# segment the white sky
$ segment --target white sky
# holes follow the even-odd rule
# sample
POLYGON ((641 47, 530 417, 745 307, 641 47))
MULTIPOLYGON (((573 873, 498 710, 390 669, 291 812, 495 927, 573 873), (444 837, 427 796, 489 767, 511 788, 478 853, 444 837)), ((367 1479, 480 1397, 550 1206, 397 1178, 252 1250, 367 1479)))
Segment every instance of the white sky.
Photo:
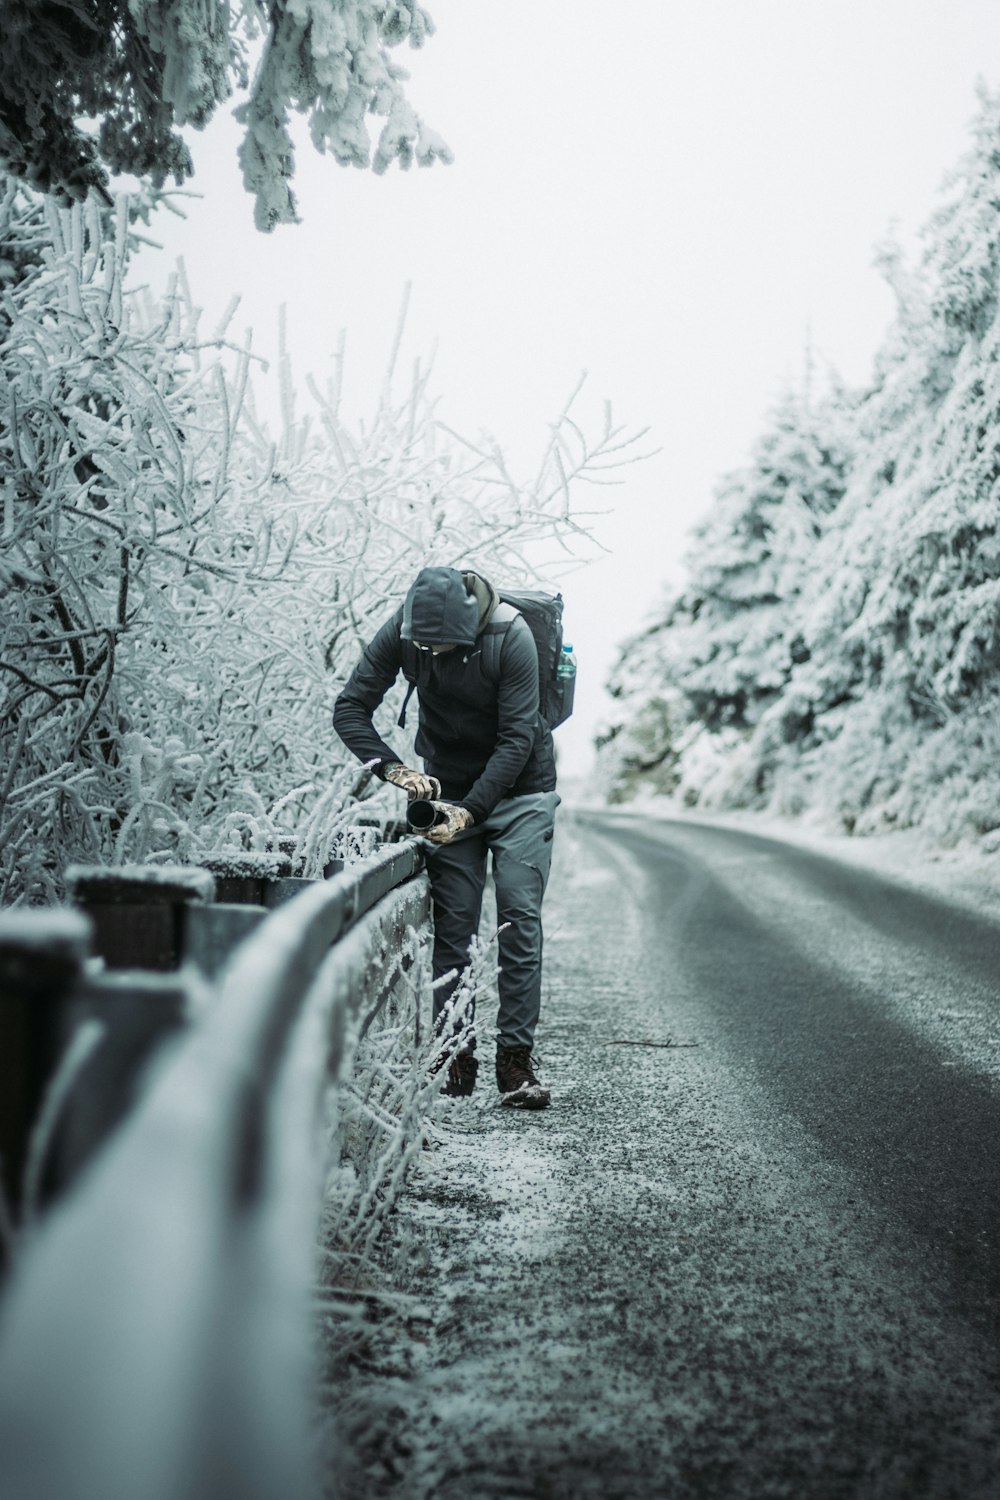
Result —
POLYGON ((594 727, 608 710, 601 686, 623 637, 641 623, 666 578, 679 578, 687 530, 708 504, 717 477, 744 461, 773 399, 802 373, 806 340, 850 382, 864 383, 892 310, 891 297, 872 265, 873 250, 894 221, 911 249, 944 174, 966 148, 977 76, 1000 85, 999 0, 670 0, 425 0, 438 29, 423 50, 394 53, 411 72, 410 97, 456 153, 455 165, 383 176, 339 168, 304 142, 297 154, 296 187, 302 224, 259 236, 234 158, 239 133, 226 115, 192 138, 198 192, 185 224, 166 217, 155 228, 165 250, 145 252, 136 270, 158 288, 180 254, 210 330, 235 291, 244 299, 234 327, 253 326, 258 350, 274 352, 278 303, 286 303, 294 371, 324 379, 340 328, 348 330, 348 404, 363 413, 373 405, 406 282, 413 284, 405 352, 435 356, 441 416, 466 435, 492 431, 525 473, 582 369, 589 372, 583 409, 597 423, 604 398, 628 427, 649 426, 658 457, 625 473, 625 486, 582 493, 614 507, 599 533, 614 555, 564 579, 567 633, 580 658, 576 717, 557 734, 565 771, 584 768, 594 727))

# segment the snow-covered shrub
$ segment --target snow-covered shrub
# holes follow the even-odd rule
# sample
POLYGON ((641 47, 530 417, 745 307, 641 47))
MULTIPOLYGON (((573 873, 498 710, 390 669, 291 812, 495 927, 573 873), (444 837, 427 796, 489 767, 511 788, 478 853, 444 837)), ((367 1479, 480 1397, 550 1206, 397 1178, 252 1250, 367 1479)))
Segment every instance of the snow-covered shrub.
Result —
MULTIPOLYGON (((677 785, 677 755, 670 701, 662 697, 653 697, 641 705, 634 720, 630 721, 625 737, 616 747, 618 754, 618 768, 611 787, 610 800, 614 803, 629 801, 641 785, 656 794, 670 794, 677 785)), ((612 743, 617 736, 613 729, 604 740, 598 740, 598 748, 612 743)))
MULTIPOLYGON (((0 842, 5 898, 54 892, 65 860, 147 859, 157 851, 186 856, 206 842, 223 800, 277 735, 257 735, 243 710, 255 690, 254 604, 290 554, 295 518, 254 504, 270 481, 270 467, 238 436, 250 357, 244 352, 225 365, 220 335, 206 352, 182 287, 151 315, 139 313, 125 289, 128 216, 102 217, 93 206, 60 213, 47 204, 42 261, 7 290, 0 319, 0 474, 4 505, 0 668, 5 693, 0 736, 0 842)), ((6 194, 2 237, 17 244, 23 227, 15 212, 23 195, 6 194)))
POLYGON ((334 1107, 331 1119, 331 1176, 324 1202, 324 1241, 337 1277, 342 1278, 350 1261, 352 1281, 372 1271, 367 1264, 384 1222, 398 1196, 416 1153, 425 1147, 441 1105, 441 1088, 448 1057, 470 1041, 471 1029, 469 1018, 494 985, 497 967, 495 943, 473 940, 470 961, 446 1009, 447 1026, 431 1027, 430 933, 411 930, 398 955, 403 978, 394 995, 357 1043, 344 1078, 332 1095, 334 1107))
POLYGON ((328 390, 311 385, 313 411, 298 417, 285 358, 281 362, 284 425, 274 439, 254 413, 251 349, 227 341, 226 325, 203 336, 181 275, 161 305, 149 308, 126 288, 128 217, 99 214, 95 208, 39 209, 19 190, 0 199, 0 263, 18 267, 0 304, 0 692, 0 900, 52 897, 66 862, 184 860, 227 846, 267 849, 284 833, 297 831, 314 866, 323 867, 331 836, 368 778, 331 731, 331 704, 365 641, 397 603, 420 565, 474 563, 505 582, 533 578, 525 549, 550 539, 574 550, 586 535, 573 513, 573 485, 626 460, 629 440, 609 421, 592 441, 568 407, 550 429, 539 470, 526 484, 515 480, 496 444, 466 442, 440 422, 427 368, 416 365, 408 382, 396 379, 398 341, 373 419, 354 428, 341 415, 342 352, 328 390))

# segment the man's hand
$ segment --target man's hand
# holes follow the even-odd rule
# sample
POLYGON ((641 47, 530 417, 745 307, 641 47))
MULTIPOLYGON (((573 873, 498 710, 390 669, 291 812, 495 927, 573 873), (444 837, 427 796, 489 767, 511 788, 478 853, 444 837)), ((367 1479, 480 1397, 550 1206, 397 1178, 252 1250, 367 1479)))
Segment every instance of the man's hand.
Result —
POLYGON ((474 822, 472 814, 465 808, 436 800, 433 804, 439 813, 444 814, 444 821, 438 823, 421 836, 434 844, 449 844, 458 833, 472 826, 474 822))
POLYGON ((386 766, 383 771, 384 779, 406 791, 410 800, 422 799, 431 800, 441 797, 441 786, 437 779, 405 766, 399 763, 386 766))

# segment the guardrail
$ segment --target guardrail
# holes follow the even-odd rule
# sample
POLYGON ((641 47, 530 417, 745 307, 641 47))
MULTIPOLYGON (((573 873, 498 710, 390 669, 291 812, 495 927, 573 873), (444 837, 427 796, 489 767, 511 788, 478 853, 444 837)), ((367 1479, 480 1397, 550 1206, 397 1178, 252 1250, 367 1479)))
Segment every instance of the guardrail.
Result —
POLYGON ((130 1114, 31 1231, 0 1307, 0 1491, 7 1500, 303 1500, 318 1492, 311 1445, 314 1260, 322 1178, 318 1102, 342 1066, 350 1018, 365 1026, 396 985, 404 934, 426 922, 430 900, 419 845, 409 839, 304 889, 257 923, 213 986, 189 970, 179 990, 177 975, 148 976, 200 1013, 176 1038, 156 1048, 145 1088, 130 1114))

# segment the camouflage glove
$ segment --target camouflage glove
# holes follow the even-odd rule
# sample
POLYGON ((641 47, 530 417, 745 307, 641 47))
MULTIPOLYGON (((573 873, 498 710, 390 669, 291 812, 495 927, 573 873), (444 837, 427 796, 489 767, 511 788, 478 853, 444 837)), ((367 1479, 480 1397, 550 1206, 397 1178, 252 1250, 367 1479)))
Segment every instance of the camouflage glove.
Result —
POLYGON ((444 821, 438 823, 421 836, 436 844, 446 844, 451 842, 458 833, 472 826, 474 822, 472 814, 465 808, 436 800, 433 805, 440 813, 444 814, 444 821))
POLYGON ((441 786, 437 779, 407 767, 400 763, 392 763, 383 767, 383 778, 406 791, 409 800, 422 799, 431 800, 441 796, 441 786))

